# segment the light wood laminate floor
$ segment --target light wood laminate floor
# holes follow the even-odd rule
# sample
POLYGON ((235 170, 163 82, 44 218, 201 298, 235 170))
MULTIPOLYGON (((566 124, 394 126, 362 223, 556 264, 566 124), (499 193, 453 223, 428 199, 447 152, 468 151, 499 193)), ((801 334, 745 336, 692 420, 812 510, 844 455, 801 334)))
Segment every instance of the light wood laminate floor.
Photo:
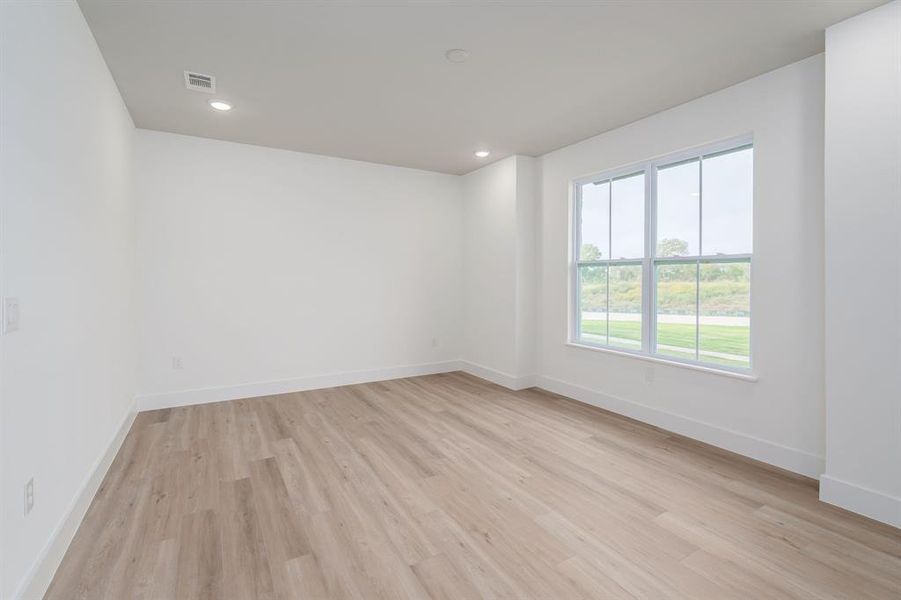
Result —
POLYGON ((60 567, 46 598, 66 600, 78 599, 433 598, 693 598, 901 598, 901 532, 818 502, 816 483, 579 403, 537 390, 511 392, 468 375, 455 373, 142 413, 137 418, 60 567))

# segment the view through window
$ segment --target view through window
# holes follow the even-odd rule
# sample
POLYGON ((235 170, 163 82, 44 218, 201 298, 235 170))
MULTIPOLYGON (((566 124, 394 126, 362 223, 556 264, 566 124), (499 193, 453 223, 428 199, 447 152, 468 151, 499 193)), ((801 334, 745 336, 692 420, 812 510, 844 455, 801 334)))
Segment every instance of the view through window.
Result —
POLYGON ((753 149, 748 139, 669 157, 576 182, 574 297, 574 342, 660 356, 670 359, 736 369, 751 368, 751 326, 750 303, 752 245, 753 149))

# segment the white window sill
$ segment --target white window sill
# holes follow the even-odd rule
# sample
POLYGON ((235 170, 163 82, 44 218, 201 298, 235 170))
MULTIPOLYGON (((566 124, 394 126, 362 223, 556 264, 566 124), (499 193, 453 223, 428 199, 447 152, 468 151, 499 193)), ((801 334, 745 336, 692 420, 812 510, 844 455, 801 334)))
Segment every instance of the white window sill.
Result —
POLYGON ((749 382, 754 382, 758 381, 757 375, 751 372, 741 372, 694 364, 671 360, 661 357, 615 349, 595 346, 576 342, 569 341, 565 344, 571 347, 640 360, 660 364, 712 374, 731 378, 749 382))

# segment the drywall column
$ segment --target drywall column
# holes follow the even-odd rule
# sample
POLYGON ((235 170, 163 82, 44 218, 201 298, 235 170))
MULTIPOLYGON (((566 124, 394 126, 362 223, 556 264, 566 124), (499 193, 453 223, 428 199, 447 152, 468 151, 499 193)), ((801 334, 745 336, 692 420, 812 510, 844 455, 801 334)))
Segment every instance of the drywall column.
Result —
POLYGON ((515 190, 516 230, 515 258, 516 264, 516 321, 515 332, 516 374, 520 378, 519 386, 526 387, 532 384, 531 378, 537 371, 536 357, 537 353, 536 301, 538 296, 537 292, 539 216, 540 163, 538 159, 524 156, 515 156, 516 172, 515 190))
POLYGON ((897 526, 901 526, 901 2, 896 1, 828 28, 826 41, 825 204, 826 457, 826 472, 821 479, 822 500, 897 526))
POLYGON ((536 264, 538 163, 536 159, 522 156, 513 156, 463 176, 464 347, 463 358, 469 371, 516 390, 529 386, 535 369, 534 359, 535 279, 536 264))

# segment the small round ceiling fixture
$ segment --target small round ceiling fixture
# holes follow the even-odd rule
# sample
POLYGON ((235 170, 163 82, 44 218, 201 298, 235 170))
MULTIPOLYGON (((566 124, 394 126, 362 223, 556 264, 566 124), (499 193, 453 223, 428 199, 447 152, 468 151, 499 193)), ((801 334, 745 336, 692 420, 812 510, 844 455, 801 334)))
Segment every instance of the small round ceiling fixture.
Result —
POLYGON ((486 150, 479 150, 474 153, 474 156, 478 158, 486 158, 490 155, 490 151, 486 150))
POLYGON ((466 61, 469 56, 469 52, 464 49, 449 49, 445 54, 446 58, 449 62, 456 63, 462 63, 466 61))
POLYGON ((232 109, 232 105, 226 102, 219 100, 210 100, 209 105, 214 109, 220 111, 228 111, 232 109))

